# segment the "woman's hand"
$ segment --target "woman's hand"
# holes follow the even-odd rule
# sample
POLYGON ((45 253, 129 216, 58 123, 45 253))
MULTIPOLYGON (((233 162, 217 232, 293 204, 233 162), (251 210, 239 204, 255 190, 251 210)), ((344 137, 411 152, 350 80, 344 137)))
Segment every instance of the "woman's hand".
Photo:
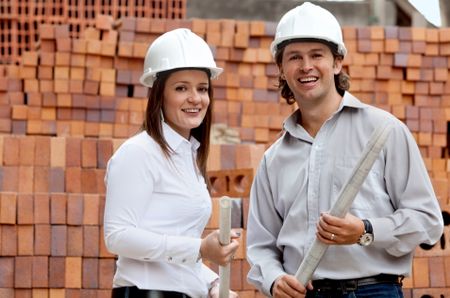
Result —
POLYGON ((219 230, 214 231, 202 239, 201 243, 200 250, 201 257, 209 260, 214 263, 218 265, 223 266, 227 265, 233 258, 235 253, 239 246, 240 230, 233 229, 231 232, 231 239, 230 244, 226 245, 221 245, 219 239, 219 230))
MULTIPOLYGON (((212 287, 209 292, 209 298, 218 298, 219 296, 219 280, 217 280, 212 287)), ((233 291, 229 291, 229 298, 235 298, 239 297, 237 293, 233 291)))

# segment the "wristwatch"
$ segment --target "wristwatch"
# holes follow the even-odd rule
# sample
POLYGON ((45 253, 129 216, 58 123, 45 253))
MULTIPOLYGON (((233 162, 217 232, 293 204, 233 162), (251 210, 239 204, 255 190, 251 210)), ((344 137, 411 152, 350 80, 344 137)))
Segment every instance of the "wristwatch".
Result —
POLYGON ((373 229, 371 224, 369 220, 365 219, 363 219, 364 227, 364 232, 360 237, 357 243, 362 246, 366 246, 370 245, 373 241, 374 240, 373 229))

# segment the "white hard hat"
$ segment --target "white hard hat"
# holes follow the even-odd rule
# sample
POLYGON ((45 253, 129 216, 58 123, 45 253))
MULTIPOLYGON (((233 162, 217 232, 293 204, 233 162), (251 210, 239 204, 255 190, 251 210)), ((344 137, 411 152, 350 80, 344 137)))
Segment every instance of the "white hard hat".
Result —
POLYGON ((207 69, 210 71, 212 79, 217 77, 224 69, 217 67, 210 48, 206 42, 200 37, 189 30, 185 28, 180 28, 168 32, 158 37, 149 47, 146 54, 144 62, 144 69, 140 81, 144 86, 151 87, 156 79, 157 73, 180 68, 196 68, 207 69))
POLYGON ((338 48, 338 53, 344 56, 347 51, 344 44, 340 25, 335 17, 327 10, 319 6, 313 4, 309 2, 306 2, 301 5, 294 8, 289 11, 282 17, 277 26, 275 38, 270 47, 273 56, 275 57, 278 45, 284 41, 292 39, 297 39, 308 38, 324 40, 335 44, 338 48))

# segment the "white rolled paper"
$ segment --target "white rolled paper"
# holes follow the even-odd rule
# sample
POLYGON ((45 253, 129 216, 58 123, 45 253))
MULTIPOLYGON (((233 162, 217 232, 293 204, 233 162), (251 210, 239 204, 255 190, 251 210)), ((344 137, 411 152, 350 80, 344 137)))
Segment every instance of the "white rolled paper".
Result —
MULTIPOLYGON (((220 211, 219 228, 220 232, 219 236, 219 240, 222 245, 227 245, 230 243, 231 223, 231 200, 228 196, 223 196, 220 200, 220 211)), ((230 263, 225 266, 219 266, 219 276, 220 280, 219 289, 219 298, 229 298, 230 282, 230 263)))
MULTIPOLYGON (((375 130, 365 147, 358 162, 352 172, 346 183, 341 190, 335 203, 332 207, 329 213, 334 216, 340 217, 344 217, 348 211, 358 192, 378 156, 385 144, 392 127, 390 123, 386 123, 375 130)), ((328 245, 321 242, 316 238, 306 254, 295 275, 298 281, 305 285, 311 278, 321 259, 328 247, 328 245)))

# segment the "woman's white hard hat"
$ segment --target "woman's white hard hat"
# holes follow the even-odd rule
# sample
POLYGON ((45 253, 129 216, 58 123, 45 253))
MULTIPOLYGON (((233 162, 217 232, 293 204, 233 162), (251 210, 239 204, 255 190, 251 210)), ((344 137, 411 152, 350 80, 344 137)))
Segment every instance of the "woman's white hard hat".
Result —
POLYGON ((148 87, 152 87, 158 73, 165 71, 186 68, 196 68, 209 70, 212 79, 216 78, 224 69, 217 67, 210 48, 204 40, 190 30, 185 28, 179 28, 165 33, 157 38, 149 47, 145 56, 143 73, 140 79, 141 84, 148 87))
POLYGON ((345 57, 347 51, 343 41, 343 37, 341 27, 336 18, 327 10, 317 5, 315 5, 309 2, 306 2, 301 5, 294 8, 284 14, 277 25, 275 38, 271 45, 270 49, 273 56, 275 57, 278 47, 282 42, 294 39, 317 39, 326 41, 335 44, 338 49, 338 53, 345 57))

